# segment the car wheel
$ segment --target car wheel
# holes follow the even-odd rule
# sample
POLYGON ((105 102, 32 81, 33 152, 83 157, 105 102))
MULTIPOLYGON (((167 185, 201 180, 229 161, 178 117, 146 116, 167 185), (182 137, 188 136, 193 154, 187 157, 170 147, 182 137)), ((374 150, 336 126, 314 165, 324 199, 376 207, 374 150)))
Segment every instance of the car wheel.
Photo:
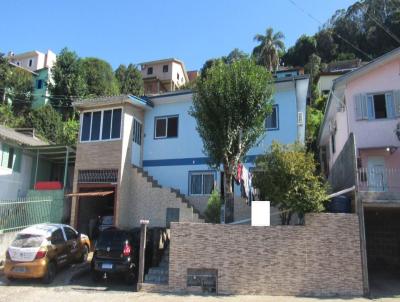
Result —
POLYGON ((83 247, 82 254, 79 260, 82 263, 87 261, 89 252, 89 247, 85 244, 83 247))
POLYGON ((56 275, 56 266, 54 262, 49 262, 47 266, 47 270, 45 276, 43 278, 43 283, 48 284, 52 283, 56 275))
POLYGON ((15 281, 15 278, 11 277, 6 277, 6 278, 9 283, 15 281))
POLYGON ((125 274, 125 282, 129 285, 133 285, 133 284, 135 280, 135 276, 134 272, 129 272, 125 274))

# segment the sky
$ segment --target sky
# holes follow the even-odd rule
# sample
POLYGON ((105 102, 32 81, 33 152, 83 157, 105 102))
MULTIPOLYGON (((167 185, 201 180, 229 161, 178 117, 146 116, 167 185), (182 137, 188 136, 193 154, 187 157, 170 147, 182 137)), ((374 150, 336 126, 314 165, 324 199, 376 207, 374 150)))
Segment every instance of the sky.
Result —
POLYGON ((14 0, 1 3, 0 42, 0 52, 6 53, 10 50, 19 53, 34 50, 45 52, 48 48, 57 53, 65 46, 74 51, 81 57, 96 57, 106 60, 115 68, 120 64, 138 63, 148 61, 174 57, 183 60, 187 70, 200 69, 204 62, 208 59, 227 55, 233 48, 238 48, 248 53, 257 45, 253 40, 255 33, 264 34, 267 27, 271 27, 276 31, 281 31, 285 36, 284 42, 287 48, 293 45, 298 37, 303 34, 313 35, 321 25, 303 12, 299 7, 323 23, 329 19, 337 9, 347 8, 354 0, 192 0, 155 0, 151 1, 123 0, 67 0, 42 0, 36 1, 14 0))

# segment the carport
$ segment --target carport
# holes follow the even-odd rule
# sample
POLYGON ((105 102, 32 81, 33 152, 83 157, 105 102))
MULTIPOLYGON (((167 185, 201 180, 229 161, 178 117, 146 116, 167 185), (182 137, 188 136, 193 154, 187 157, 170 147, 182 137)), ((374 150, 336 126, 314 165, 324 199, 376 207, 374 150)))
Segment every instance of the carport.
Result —
POLYGON ((111 184, 80 184, 78 187, 78 192, 65 195, 72 197, 77 197, 76 216, 77 226, 77 230, 88 235, 92 238, 95 236, 95 229, 99 222, 99 218, 105 216, 115 216, 116 186, 111 184))
POLYGON ((400 294, 400 206, 395 203, 386 202, 381 204, 376 202, 367 205, 364 209, 365 225, 366 240, 368 267, 368 272, 372 295, 400 294))

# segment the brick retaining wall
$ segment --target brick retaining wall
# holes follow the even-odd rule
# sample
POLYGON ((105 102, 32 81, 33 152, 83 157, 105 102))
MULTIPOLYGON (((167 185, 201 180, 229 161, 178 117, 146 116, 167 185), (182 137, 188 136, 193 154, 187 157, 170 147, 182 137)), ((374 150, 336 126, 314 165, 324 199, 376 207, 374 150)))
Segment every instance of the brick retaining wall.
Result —
POLYGON ((172 223, 171 230, 169 280, 169 290, 174 291, 192 291, 197 289, 187 286, 187 269, 218 269, 217 290, 219 294, 256 294, 279 295, 315 295, 319 296, 342 295, 363 295, 363 288, 358 217, 353 214, 308 214, 306 218, 306 226, 287 226, 253 227, 245 225, 224 225, 181 223, 172 223))

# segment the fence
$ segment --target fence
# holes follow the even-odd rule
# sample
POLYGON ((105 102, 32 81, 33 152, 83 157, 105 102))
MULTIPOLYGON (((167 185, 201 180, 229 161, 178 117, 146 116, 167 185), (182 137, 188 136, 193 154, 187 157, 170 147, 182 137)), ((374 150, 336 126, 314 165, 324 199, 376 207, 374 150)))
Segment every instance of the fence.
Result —
POLYGON ((55 223, 60 223, 62 219, 64 206, 63 203, 63 190, 47 191, 32 191, 34 190, 28 192, 27 197, 16 200, 8 200, 0 201, 0 232, 8 232, 18 230, 35 224, 52 222, 55 223))
POLYGON ((400 192, 400 169, 396 168, 359 168, 358 170, 357 177, 359 189, 360 191, 381 192, 400 192))
POLYGON ((10 231, 19 229, 35 224, 39 223, 50 222, 51 207, 52 199, 45 199, 31 198, 29 199, 21 199, 14 201, 0 201, 0 231, 10 231))

